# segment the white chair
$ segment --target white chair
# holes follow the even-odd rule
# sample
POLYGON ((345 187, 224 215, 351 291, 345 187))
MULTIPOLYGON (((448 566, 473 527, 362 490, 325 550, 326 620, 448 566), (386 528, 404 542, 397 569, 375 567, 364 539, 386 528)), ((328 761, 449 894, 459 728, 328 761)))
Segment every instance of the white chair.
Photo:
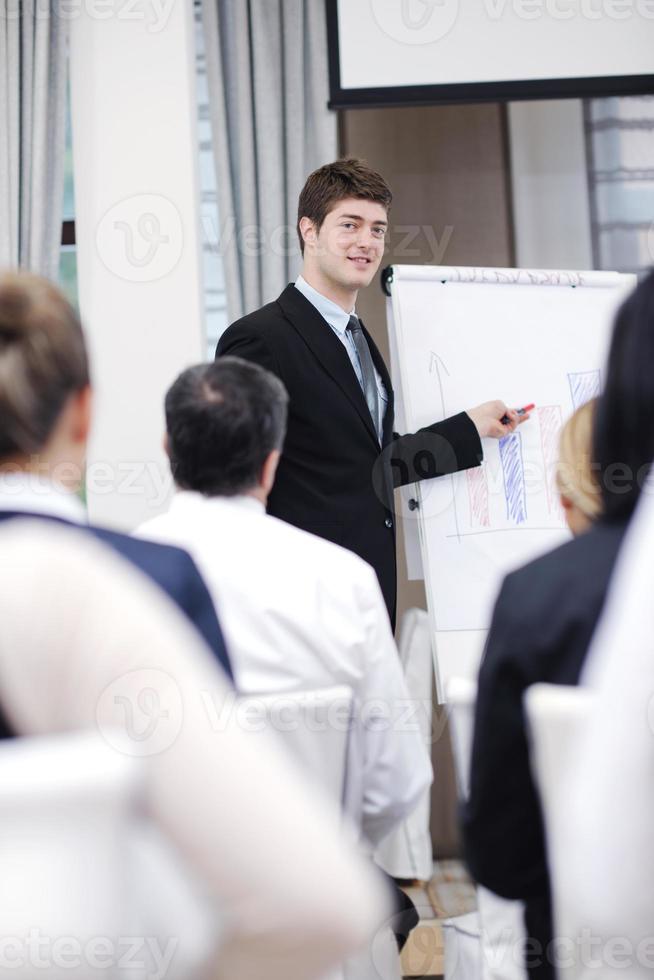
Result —
MULTIPOLYGON (((363 800, 361 747, 362 733, 358 724, 352 690, 346 686, 307 691, 293 691, 239 698, 241 708, 245 708, 250 725, 260 725, 260 731, 283 741, 289 751, 314 783, 316 791, 325 794, 325 806, 335 802, 334 815, 345 822, 346 830, 358 836, 363 800)), ((401 980, 399 952, 390 927, 382 924, 365 949, 323 980, 401 980)), ((307 887, 320 887, 320 882, 313 882, 307 868, 307 887)))
POLYGON ((327 688, 312 690, 295 690, 240 697, 236 723, 245 722, 252 733, 260 733, 267 738, 272 737, 282 742, 320 792, 338 806, 333 810, 339 821, 344 811, 347 791, 346 780, 354 720, 353 694, 351 689, 343 684, 327 688))
POLYGON ((578 955, 581 947, 577 940, 579 925, 577 910, 568 903, 565 892, 558 884, 567 855, 559 843, 570 838, 564 827, 570 818, 567 808, 568 768, 579 736, 593 703, 593 692, 585 688, 559 685, 539 684, 529 688, 525 695, 525 708, 530 727, 532 767, 541 798, 547 840, 554 918, 554 932, 557 942, 556 952, 560 952, 557 973, 560 980, 572 980, 589 975, 597 978, 602 973, 595 968, 588 974, 578 955))
MULTIPOLYGON (((525 935, 523 902, 505 900, 481 886, 476 886, 478 912, 447 920, 443 923, 445 944, 445 980, 521 980, 526 980, 526 971, 521 960, 525 935)), ((447 698, 452 726, 452 741, 460 797, 465 800, 469 791, 474 721, 474 710, 477 688, 476 683, 466 677, 452 677, 447 684, 447 698)))
POLYGON ((16 738, 0 743, 0 913, 3 938, 11 940, 12 976, 21 980, 83 978, 144 980, 163 959, 170 962, 166 977, 182 980, 199 977, 204 962, 215 952, 217 936, 210 911, 163 840, 151 834, 136 816, 142 776, 141 762, 114 750, 95 732, 39 738, 16 738), (127 937, 144 937, 131 944, 127 937))
MULTIPOLYGON (((430 829, 430 808, 431 790, 427 789, 411 814, 399 824, 397 828, 382 841, 375 853, 375 862, 395 878, 429 881, 433 873, 433 853, 430 829)), ((399 639, 399 653, 409 694, 419 709, 418 715, 421 733, 428 751, 431 752, 433 663, 428 612, 415 608, 407 611, 402 620, 399 639)))

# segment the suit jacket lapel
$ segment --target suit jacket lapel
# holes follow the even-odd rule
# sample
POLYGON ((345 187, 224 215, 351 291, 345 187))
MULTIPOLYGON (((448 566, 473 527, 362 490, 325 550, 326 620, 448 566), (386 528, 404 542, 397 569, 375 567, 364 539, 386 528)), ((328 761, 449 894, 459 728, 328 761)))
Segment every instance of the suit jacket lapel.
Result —
POLYGON ((286 318, 296 330, 327 372, 339 386, 351 402, 378 447, 379 443, 363 392, 344 346, 315 308, 293 285, 289 285, 279 297, 278 302, 286 318))

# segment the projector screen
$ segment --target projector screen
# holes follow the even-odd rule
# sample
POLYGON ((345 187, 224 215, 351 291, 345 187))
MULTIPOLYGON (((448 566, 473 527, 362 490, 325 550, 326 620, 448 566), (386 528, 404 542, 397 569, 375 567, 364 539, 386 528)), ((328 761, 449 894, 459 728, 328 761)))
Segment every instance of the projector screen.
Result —
POLYGON ((331 107, 485 101, 490 100, 647 94, 654 92, 654 0, 327 0, 330 59, 331 107))

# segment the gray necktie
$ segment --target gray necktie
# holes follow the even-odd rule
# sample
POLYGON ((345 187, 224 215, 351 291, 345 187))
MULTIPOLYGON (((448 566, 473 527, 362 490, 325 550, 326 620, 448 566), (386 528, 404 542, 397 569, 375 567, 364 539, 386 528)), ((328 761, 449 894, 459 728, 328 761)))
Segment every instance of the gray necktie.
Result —
POLYGON ((378 394, 374 367, 368 344, 358 319, 355 315, 350 315, 347 328, 350 332, 358 354, 362 376, 362 389, 368 406, 375 430, 379 438, 381 431, 381 425, 378 394))

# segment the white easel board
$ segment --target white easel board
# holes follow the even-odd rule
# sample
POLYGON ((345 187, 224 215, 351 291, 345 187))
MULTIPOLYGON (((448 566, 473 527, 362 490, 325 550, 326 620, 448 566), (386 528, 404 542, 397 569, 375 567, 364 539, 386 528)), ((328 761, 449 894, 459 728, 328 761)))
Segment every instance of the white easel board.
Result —
POLYGON ((415 485, 413 494, 420 506, 412 514, 417 518, 428 605, 434 638, 437 684, 440 698, 449 675, 475 675, 489 626, 493 605, 504 575, 564 541, 568 536, 554 481, 560 429, 575 408, 600 392, 614 313, 635 284, 635 277, 605 272, 574 272, 417 266, 393 266, 388 311, 396 357, 395 385, 400 395, 407 432, 499 397, 511 408, 536 403, 531 419, 505 440, 483 440, 484 461, 481 467, 415 485))

